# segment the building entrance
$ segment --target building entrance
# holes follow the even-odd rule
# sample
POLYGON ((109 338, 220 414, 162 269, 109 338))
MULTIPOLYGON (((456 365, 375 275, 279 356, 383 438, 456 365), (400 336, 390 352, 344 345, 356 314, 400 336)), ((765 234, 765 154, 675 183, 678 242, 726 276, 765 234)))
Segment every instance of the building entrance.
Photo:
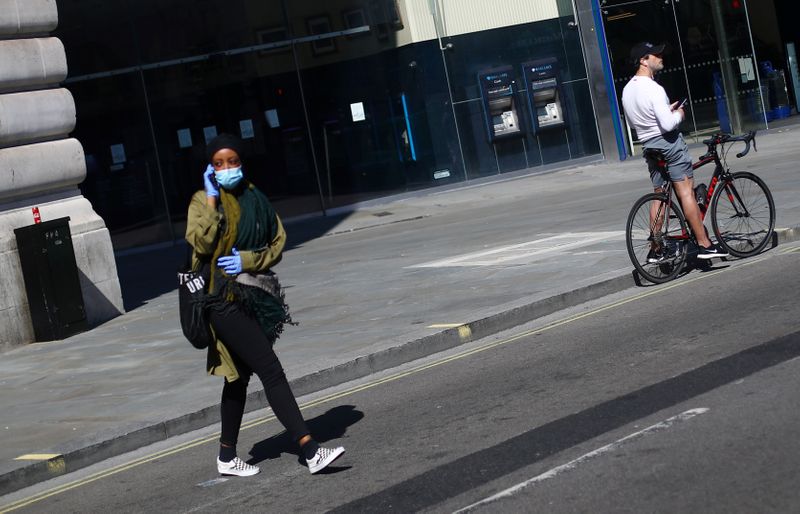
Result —
MULTIPOLYGON (((671 100, 689 99, 686 122, 681 126, 684 135, 698 141, 706 134, 720 130, 736 133, 767 127, 759 71, 755 55, 745 0, 650 0, 628 1, 600 0, 600 6, 612 64, 617 97, 621 102, 621 91, 635 71, 628 59, 630 48, 639 41, 649 41, 657 44, 666 43, 667 47, 664 57, 665 68, 656 78, 666 90, 671 100)), ((632 145, 636 143, 636 133, 629 132, 632 145)))

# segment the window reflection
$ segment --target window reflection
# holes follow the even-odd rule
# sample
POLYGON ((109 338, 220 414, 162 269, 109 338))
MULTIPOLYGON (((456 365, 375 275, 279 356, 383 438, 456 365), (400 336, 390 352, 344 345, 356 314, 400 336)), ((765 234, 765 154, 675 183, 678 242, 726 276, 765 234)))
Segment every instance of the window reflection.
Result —
MULTIPOLYGON (((474 29, 437 39, 427 3, 392 0, 276 1, 146 0, 105 3, 62 0, 58 34, 66 46, 71 73, 66 84, 76 97, 78 118, 76 134, 86 149, 89 174, 81 189, 106 221, 117 249, 182 236, 186 206, 193 191, 202 187, 205 141, 218 132, 233 132, 244 139, 247 176, 266 192, 285 218, 386 195, 543 165, 600 152, 583 59, 571 12, 499 27, 474 29), (559 60, 568 128, 494 144, 486 139, 477 80, 478 70, 500 64, 512 66, 519 79, 522 62, 551 56, 559 60)), ((521 123, 529 124, 524 88, 520 88, 521 123)), ((539 16, 531 6, 530 19, 539 16)))

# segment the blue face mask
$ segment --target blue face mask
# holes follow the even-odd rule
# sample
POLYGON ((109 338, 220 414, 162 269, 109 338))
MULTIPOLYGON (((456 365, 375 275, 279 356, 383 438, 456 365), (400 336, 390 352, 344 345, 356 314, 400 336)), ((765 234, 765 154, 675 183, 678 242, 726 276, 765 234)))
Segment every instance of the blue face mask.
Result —
POLYGON ((215 170, 215 178, 220 186, 226 189, 231 189, 237 186, 244 176, 240 165, 239 167, 220 170, 215 170))

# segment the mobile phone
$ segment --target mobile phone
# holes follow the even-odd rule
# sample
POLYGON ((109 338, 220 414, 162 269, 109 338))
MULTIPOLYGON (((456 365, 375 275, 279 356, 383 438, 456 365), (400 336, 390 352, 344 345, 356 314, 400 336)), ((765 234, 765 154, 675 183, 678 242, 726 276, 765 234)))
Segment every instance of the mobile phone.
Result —
POLYGON ((681 100, 676 109, 682 108, 687 104, 688 100, 688 98, 685 98, 681 100))

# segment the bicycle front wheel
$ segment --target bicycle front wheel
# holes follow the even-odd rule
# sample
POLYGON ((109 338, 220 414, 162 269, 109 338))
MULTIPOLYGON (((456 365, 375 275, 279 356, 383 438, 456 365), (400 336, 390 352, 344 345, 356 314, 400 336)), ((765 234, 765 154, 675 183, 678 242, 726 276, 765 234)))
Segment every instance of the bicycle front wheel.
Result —
POLYGON ((757 176, 748 172, 731 173, 731 179, 719 181, 711 200, 711 210, 712 228, 719 243, 731 254, 737 257, 748 257, 761 252, 773 236, 775 221, 775 208, 773 198, 765 183, 757 176))
POLYGON ((653 283, 662 283, 672 279, 682 270, 687 254, 689 237, 685 219, 680 209, 663 194, 651 193, 639 199, 634 205, 628 217, 626 228, 626 243, 630 259, 640 276, 653 283))

